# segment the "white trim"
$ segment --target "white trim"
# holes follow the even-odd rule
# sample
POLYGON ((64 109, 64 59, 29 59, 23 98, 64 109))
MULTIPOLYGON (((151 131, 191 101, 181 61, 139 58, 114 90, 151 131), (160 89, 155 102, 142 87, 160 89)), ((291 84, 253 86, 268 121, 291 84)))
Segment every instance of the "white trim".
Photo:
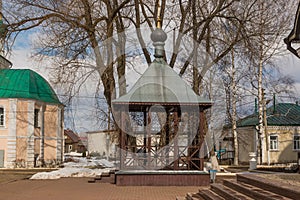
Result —
POLYGON ((12 140, 14 141, 8 141, 7 144, 8 146, 15 145, 16 145, 16 140, 12 140))
POLYGON ((270 131, 287 130, 291 130, 300 132, 300 126, 267 126, 267 130, 270 131))
POLYGON ((60 138, 54 137, 46 137, 43 139, 48 140, 60 140, 60 138))
POLYGON ((270 134, 268 135, 269 139, 269 145, 268 143, 269 147, 269 150, 272 151, 279 151, 279 138, 278 134, 270 134), (276 140, 274 144, 273 144, 274 140, 271 140, 271 137, 276 137, 276 140), (271 148, 271 143, 272 145, 272 146, 276 146, 278 148, 273 148, 275 147, 271 148))
POLYGON ((16 136, 16 127, 17 129, 16 125, 17 119, 16 120, 17 108, 17 100, 15 99, 10 99, 9 104, 10 109, 9 110, 9 131, 8 135, 11 136, 16 136))
POLYGON ((7 143, 8 141, 7 150, 8 150, 6 156, 7 157, 6 162, 6 167, 11 168, 12 168, 15 166, 16 154, 16 145, 14 144, 16 141, 16 133, 17 125, 16 127, 17 118, 16 120, 17 110, 17 99, 9 99, 9 105, 8 124, 8 132, 7 143))
MULTIPOLYGON (((26 138, 24 139, 30 138, 37 139, 41 139, 41 137, 35 136, 29 137, 31 136, 18 136, 14 137, 4 136, 0 136, 1 139, 6 139, 15 140, 17 138, 24 138, 22 139, 26 138)), ((52 137, 47 137, 44 139, 49 140, 62 140, 62 138, 52 137)))
POLYGON ((63 126, 62 121, 62 108, 58 107, 57 108, 57 130, 56 137, 57 135, 56 152, 56 156, 57 160, 63 161, 63 154, 64 148, 63 150, 64 142, 63 126))
POLYGON ((300 138, 300 134, 296 133, 298 134, 294 134, 293 137, 292 141, 293 151, 300 151, 300 138), (295 136, 298 136, 299 138, 299 140, 297 140, 298 142, 298 148, 297 149, 293 148, 295 147, 294 144, 295 140, 295 136))
POLYGON ((2 135, 3 136, 0 135, 1 140, 2 139, 6 139, 15 140, 16 138, 16 136, 2 135))
MULTIPOLYGON (((28 108, 27 106, 28 113, 27 118, 28 116, 27 122, 28 120, 27 139, 27 167, 34 167, 34 144, 35 146, 34 139, 35 139, 34 132, 34 112, 32 112, 35 108, 35 102, 33 101, 29 101, 27 102, 28 108)), ((17 138, 19 137, 18 135, 17 138)))

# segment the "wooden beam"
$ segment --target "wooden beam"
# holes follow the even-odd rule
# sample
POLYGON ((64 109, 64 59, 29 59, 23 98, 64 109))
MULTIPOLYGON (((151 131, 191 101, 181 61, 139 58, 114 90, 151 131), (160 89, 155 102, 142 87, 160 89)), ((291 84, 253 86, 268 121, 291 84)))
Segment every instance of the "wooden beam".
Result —
POLYGON ((152 145, 151 138, 151 113, 149 109, 147 119, 147 126, 148 124, 147 129, 147 150, 148 154, 147 159, 149 169, 151 166, 151 150, 152 148, 151 143, 152 145))
POLYGON ((200 113, 199 126, 199 151, 200 163, 200 167, 199 165, 200 170, 203 170, 204 166, 204 159, 200 157, 201 155, 201 147, 203 144, 205 136, 204 130, 205 126, 205 119, 204 110, 202 109, 200 109, 200 113))
POLYGON ((175 113, 174 111, 174 160, 175 158, 174 163, 174 170, 178 170, 179 168, 179 157, 180 159, 178 144, 178 123, 179 125, 178 113, 177 108, 175 113))
POLYGON ((125 114, 123 110, 121 110, 120 115, 121 126, 120 131, 120 137, 121 135, 120 140, 120 169, 124 169, 125 167, 125 155, 124 151, 126 151, 125 143, 126 137, 126 133, 124 132, 126 124, 126 118, 125 114))

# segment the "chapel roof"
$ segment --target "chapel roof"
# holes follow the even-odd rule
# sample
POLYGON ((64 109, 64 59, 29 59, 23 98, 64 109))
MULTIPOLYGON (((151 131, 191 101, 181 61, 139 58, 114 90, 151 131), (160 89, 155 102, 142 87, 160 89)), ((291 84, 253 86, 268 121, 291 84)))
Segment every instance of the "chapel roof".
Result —
POLYGON ((201 105, 205 106, 210 107, 212 103, 211 101, 196 94, 188 84, 167 64, 165 60, 163 55, 164 49, 164 43, 167 38, 166 34, 161 28, 157 28, 151 35, 151 38, 155 47, 155 58, 154 60, 147 69, 137 81, 128 93, 112 101, 114 105, 126 104, 143 105, 152 105, 156 104, 163 105, 201 105))
POLYGON ((39 101, 48 103, 61 104, 56 94, 48 82, 41 76, 37 73, 29 69, 0 69, 0 98, 12 98, 33 99, 39 101))

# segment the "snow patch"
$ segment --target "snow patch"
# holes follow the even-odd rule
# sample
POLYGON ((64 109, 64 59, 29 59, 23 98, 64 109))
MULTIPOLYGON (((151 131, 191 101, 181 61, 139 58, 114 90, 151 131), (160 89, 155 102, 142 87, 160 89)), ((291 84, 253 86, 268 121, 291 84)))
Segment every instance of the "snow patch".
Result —
POLYGON ((33 175, 30 179, 34 180, 45 179, 57 179, 69 177, 93 177, 101 175, 103 173, 108 173, 109 171, 114 169, 115 165, 109 161, 104 159, 96 160, 98 159, 91 159, 81 158, 75 157, 77 158, 72 158, 74 162, 68 162, 64 163, 64 168, 59 169, 51 172, 40 172, 36 174, 33 175))

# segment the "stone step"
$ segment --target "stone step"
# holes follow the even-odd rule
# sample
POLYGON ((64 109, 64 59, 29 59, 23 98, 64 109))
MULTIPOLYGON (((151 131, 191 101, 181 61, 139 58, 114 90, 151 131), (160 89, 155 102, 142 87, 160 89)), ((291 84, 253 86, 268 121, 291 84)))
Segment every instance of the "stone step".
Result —
POLYGON ((101 175, 96 175, 95 179, 94 177, 95 181, 101 180, 102 176, 101 178, 101 175))
POLYGON ((108 183, 115 184, 115 172, 113 171, 109 171, 111 172, 104 172, 100 175, 96 175, 93 179, 88 180, 88 183, 108 183))
POLYGON ((118 170, 117 169, 113 169, 108 172, 111 174, 115 174, 118 170))
POLYGON ((225 186, 238 192, 246 195, 250 197, 255 199, 274 200, 290 200, 290 198, 285 197, 271 192, 257 187, 255 186, 244 183, 240 183, 235 180, 224 180, 223 183, 225 186))
POLYGON ((103 173, 99 176, 97 176, 93 179, 95 179, 95 182, 100 183, 108 183, 115 184, 115 174, 110 172, 107 172, 103 173))
POLYGON ((249 197, 232 189, 227 187, 223 185, 218 183, 213 183, 215 184, 211 184, 211 190, 220 196, 221 196, 225 199, 232 200, 251 200, 253 199, 249 197))
POLYGON ((109 172, 102 172, 101 175, 101 177, 108 177, 112 174, 109 172))
POLYGON ((113 177, 102 177, 102 179, 96 182, 103 183, 108 183, 115 184, 115 178, 113 177))
POLYGON ((90 179, 89 178, 88 183, 95 183, 96 182, 95 179, 90 179))
POLYGON ((187 193, 186 198, 184 199, 189 200, 203 200, 203 198, 197 193, 187 193))
POLYGON ((199 193, 201 197, 205 200, 224 200, 224 198, 220 196, 211 190, 205 189, 207 190, 199 190, 199 193))
POLYGON ((186 200, 186 198, 184 197, 176 197, 176 200, 186 200))
POLYGON ((263 178, 253 174, 237 174, 237 182, 239 183, 243 183, 257 187, 271 192, 279 195, 287 197, 291 199, 300 199, 300 192, 299 187, 287 184, 285 184, 281 182, 274 181, 263 178))

